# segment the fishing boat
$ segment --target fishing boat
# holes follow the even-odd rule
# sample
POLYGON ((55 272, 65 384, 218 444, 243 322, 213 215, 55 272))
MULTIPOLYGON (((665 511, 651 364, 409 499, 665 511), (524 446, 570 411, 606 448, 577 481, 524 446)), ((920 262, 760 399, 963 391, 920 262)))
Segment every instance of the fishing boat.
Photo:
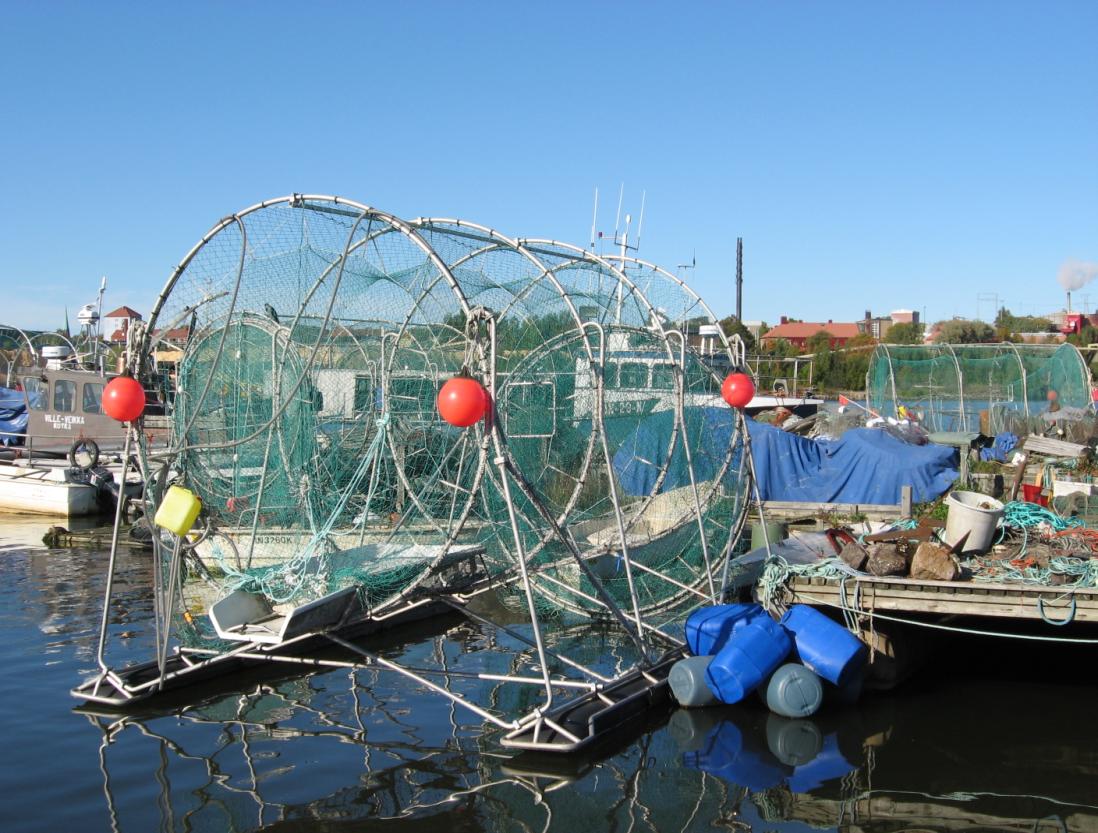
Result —
MULTIPOLYGON (((116 477, 125 435, 124 426, 103 413, 102 405, 103 390, 115 375, 80 363, 72 346, 54 345, 31 350, 33 363, 9 369, 6 381, 10 386, 0 390, 3 412, 0 416, 0 510, 70 517, 94 514, 112 506, 120 490, 116 477)), ((152 443, 165 442, 167 431, 166 423, 146 425, 152 443)), ((151 415, 163 414, 162 408, 154 397, 146 411, 151 415)), ((140 491, 140 483, 135 483, 130 491, 140 491)))

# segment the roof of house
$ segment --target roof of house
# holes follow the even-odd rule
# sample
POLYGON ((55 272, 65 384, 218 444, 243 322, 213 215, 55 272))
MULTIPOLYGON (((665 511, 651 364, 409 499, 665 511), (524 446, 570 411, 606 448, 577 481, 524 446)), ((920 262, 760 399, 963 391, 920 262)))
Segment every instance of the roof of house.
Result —
POLYGON ((163 341, 174 342, 186 341, 190 332, 190 326, 181 326, 164 331, 158 330, 153 333, 163 341))
POLYGON ((107 318, 117 318, 142 319, 141 314, 127 306, 122 306, 112 312, 108 313, 103 317, 107 318))
POLYGON ((856 323, 837 323, 791 322, 775 326, 764 335, 762 339, 806 339, 823 330, 835 338, 849 339, 859 335, 859 329, 856 323))

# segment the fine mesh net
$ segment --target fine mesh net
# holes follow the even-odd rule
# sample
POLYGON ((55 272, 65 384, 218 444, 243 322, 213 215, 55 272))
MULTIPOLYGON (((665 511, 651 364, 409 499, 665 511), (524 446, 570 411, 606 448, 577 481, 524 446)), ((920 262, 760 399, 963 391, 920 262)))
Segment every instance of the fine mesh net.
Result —
POLYGON ((458 536, 483 459, 474 438, 438 420, 433 401, 441 380, 459 372, 464 360, 463 302, 428 246, 406 227, 383 215, 329 201, 299 200, 278 202, 238 216, 214 232, 177 277, 157 314, 159 319, 190 330, 176 382, 175 438, 185 484, 200 495, 212 533, 198 552, 218 578, 221 591, 238 588, 264 593, 275 601, 299 603, 350 584, 362 588, 364 600, 374 607, 407 590, 446 554, 458 536))
POLYGON ((984 431, 992 435, 1009 430, 1020 435, 1047 427, 1049 415, 1059 418, 1080 418, 1091 405, 1089 372, 1080 352, 1071 344, 1049 345, 980 344, 944 345, 918 346, 879 345, 870 361, 867 391, 871 407, 884 415, 894 416, 901 406, 918 413, 929 431, 984 431))
POLYGON ((644 618, 646 627, 662 628, 719 588, 721 566, 745 517, 745 475, 738 427, 720 397, 714 363, 683 333, 714 320, 702 302, 678 280, 648 263, 601 259, 581 249, 550 241, 509 239, 482 226, 451 220, 404 221, 340 199, 295 197, 264 204, 226 219, 185 260, 158 303, 152 327, 187 333, 175 384, 173 455, 180 478, 204 502, 204 537, 192 547, 205 573, 187 586, 192 614, 239 588, 293 606, 353 585, 370 611, 381 611, 407 597, 457 559, 475 557, 492 575, 519 589, 524 567, 541 610, 588 617, 644 618), (442 383, 465 370, 494 391, 493 418, 464 430, 441 420, 435 402, 442 383))

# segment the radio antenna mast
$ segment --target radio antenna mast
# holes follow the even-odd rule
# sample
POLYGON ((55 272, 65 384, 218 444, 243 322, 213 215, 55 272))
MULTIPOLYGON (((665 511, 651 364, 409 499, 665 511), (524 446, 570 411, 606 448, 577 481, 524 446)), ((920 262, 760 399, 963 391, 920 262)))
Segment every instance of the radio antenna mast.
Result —
POLYGON ((622 182, 619 191, 619 199, 615 221, 614 234, 614 240, 616 241, 618 236, 620 224, 621 215, 624 193, 624 182, 622 182))
POLYGON ((97 307, 95 325, 94 343, 93 352, 93 367, 99 370, 99 347, 102 335, 101 329, 102 325, 102 305, 108 278, 105 275, 101 277, 101 283, 97 299, 97 307))
POLYGON ((594 206, 590 240, 590 247, 593 252, 595 250, 596 238, 596 233, 598 210, 598 205, 599 191, 596 185, 594 192, 594 206))

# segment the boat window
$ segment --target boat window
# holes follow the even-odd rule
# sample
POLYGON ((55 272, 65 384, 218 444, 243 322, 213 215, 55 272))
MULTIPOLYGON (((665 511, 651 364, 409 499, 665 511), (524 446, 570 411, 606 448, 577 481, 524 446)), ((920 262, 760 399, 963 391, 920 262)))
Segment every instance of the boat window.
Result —
POLYGON ((83 412, 91 414, 98 414, 102 413, 102 409, 101 405, 104 385, 95 383, 85 383, 83 386, 82 396, 83 402, 83 412))
POLYGON ((74 403, 76 390, 76 385, 74 381, 60 380, 54 381, 53 410, 61 412, 72 412, 74 403))
POLYGON ((649 387, 648 380, 649 367, 645 364, 634 362, 629 362, 620 364, 619 386, 623 388, 645 388, 649 387))
POLYGON ((48 395, 48 384, 44 382, 38 377, 23 377, 23 385, 29 406, 32 410, 44 410, 48 395))

